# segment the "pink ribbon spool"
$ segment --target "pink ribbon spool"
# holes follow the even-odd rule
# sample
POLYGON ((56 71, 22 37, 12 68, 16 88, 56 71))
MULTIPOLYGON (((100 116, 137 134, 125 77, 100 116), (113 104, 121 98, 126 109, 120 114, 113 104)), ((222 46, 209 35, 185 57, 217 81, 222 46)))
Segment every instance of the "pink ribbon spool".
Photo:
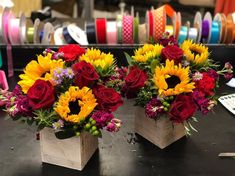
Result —
POLYGON ((133 38, 133 20, 134 20, 133 16, 127 15, 125 16, 123 16, 123 20, 122 25, 123 29, 122 32, 122 36, 123 44, 132 44, 134 43, 133 38))
POLYGON ((6 7, 3 12, 2 17, 2 32, 3 38, 5 43, 7 44, 9 43, 8 32, 8 26, 9 20, 11 16, 11 14, 10 9, 6 7))
POLYGON ((111 22, 107 22, 107 26, 106 33, 107 43, 110 44, 117 44, 117 26, 116 21, 109 21, 111 22))
POLYGON ((8 77, 12 77, 14 75, 13 66, 12 48, 12 47, 9 40, 8 25, 9 27, 9 19, 13 18, 12 17, 12 15, 10 9, 7 7, 6 7, 3 12, 2 19, 2 28, 3 36, 4 40, 7 45, 7 49, 6 47, 7 52, 7 56, 8 62, 7 60, 8 66, 8 77))
POLYGON ((20 38, 20 28, 19 30, 20 20, 16 18, 15 18, 12 16, 14 18, 10 18, 9 20, 8 29, 8 33, 9 37, 8 35, 11 44, 19 44, 21 43, 20 38))

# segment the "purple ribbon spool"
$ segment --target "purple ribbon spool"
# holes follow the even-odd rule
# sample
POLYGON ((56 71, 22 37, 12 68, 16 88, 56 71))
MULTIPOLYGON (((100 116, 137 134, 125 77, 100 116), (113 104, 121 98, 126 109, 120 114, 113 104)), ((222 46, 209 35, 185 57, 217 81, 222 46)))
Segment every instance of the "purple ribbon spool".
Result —
POLYGON ((201 41, 204 42, 205 42, 206 39, 207 41, 209 34, 209 21, 207 20, 203 20, 202 25, 202 32, 201 41))

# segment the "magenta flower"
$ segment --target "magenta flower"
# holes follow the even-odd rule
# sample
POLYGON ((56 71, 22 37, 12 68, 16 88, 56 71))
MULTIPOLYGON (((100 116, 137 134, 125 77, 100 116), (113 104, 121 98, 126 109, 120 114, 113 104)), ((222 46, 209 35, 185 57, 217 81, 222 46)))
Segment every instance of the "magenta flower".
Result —
POLYGON ((227 80, 229 80, 233 78, 233 74, 231 73, 226 73, 225 75, 224 73, 224 78, 227 80))
POLYGON ((220 76, 219 75, 215 70, 211 69, 210 68, 207 72, 209 76, 210 76, 215 79, 216 79, 220 76))
POLYGON ((115 132, 119 131, 120 128, 122 124, 122 121, 118 119, 114 118, 107 124, 106 129, 107 131, 111 132, 115 132))
POLYGON ((164 112, 164 107, 161 102, 161 100, 160 102, 157 98, 154 98, 146 105, 145 109, 145 113, 149 118, 156 119, 158 115, 164 112))
POLYGON ((208 113, 210 109, 208 107, 210 106, 209 102, 211 101, 209 99, 205 97, 204 93, 203 93, 199 91, 194 91, 192 94, 194 100, 198 106, 200 111, 203 113, 201 114, 206 114, 208 113))
POLYGON ((96 125, 97 127, 102 128, 106 126, 108 122, 110 122, 114 117, 112 114, 102 110, 98 111, 96 111, 96 112, 92 114, 92 118, 96 121, 96 125))

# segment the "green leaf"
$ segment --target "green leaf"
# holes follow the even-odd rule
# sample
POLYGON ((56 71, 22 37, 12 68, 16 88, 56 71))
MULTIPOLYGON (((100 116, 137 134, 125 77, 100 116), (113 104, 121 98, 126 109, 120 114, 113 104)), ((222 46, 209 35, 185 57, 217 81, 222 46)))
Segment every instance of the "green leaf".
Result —
POLYGON ((128 53, 124 52, 126 59, 128 63, 128 65, 132 66, 133 64, 132 63, 132 59, 130 55, 128 53))
POLYGON ((158 62, 158 60, 152 60, 151 65, 150 64, 152 74, 154 74, 156 66, 157 66, 158 62))
POLYGON ((188 123, 191 129, 195 131, 196 132, 198 132, 191 124, 189 121, 188 123))

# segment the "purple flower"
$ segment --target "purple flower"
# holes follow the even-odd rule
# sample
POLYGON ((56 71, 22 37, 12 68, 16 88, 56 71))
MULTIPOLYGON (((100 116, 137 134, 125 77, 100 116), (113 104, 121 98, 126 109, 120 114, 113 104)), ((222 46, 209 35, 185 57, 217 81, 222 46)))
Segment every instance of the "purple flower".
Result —
POLYGON ((226 62, 224 66, 224 68, 231 70, 233 69, 233 66, 228 62, 226 62))
POLYGON ((224 73, 224 78, 227 80, 229 80, 233 78, 233 74, 231 73, 226 73, 225 75, 224 73))
POLYGON ((31 116, 29 117, 33 116, 31 107, 29 105, 29 100, 27 96, 21 95, 22 96, 18 96, 15 100, 16 107, 18 111, 19 114, 23 116, 31 116))
POLYGON ((145 111, 145 113, 149 118, 156 119, 158 115, 164 112, 164 107, 161 102, 161 100, 160 102, 157 98, 153 98, 150 102, 146 104, 145 111))
POLYGON ((5 107, 7 112, 13 117, 17 116, 18 115, 27 117, 31 117, 33 116, 31 107, 29 105, 29 101, 27 96, 23 94, 23 93, 20 86, 18 85, 17 85, 12 92, 7 93, 4 98, 5 107))
POLYGON ((96 112, 92 114, 92 118, 96 121, 96 125, 97 127, 102 128, 106 126, 108 122, 110 122, 114 117, 113 115, 105 111, 101 110, 100 111, 96 111, 96 112))
POLYGON ((64 121, 60 119, 58 121, 53 123, 52 126, 53 124, 53 129, 56 130, 60 129, 64 127, 64 121))
POLYGON ((60 52, 54 52, 52 56, 52 60, 53 59, 57 60, 63 58, 64 57, 64 53, 60 52))
POLYGON ((207 72, 209 76, 215 79, 217 79, 219 75, 218 74, 215 70, 211 69, 210 68, 207 72))
POLYGON ((107 131, 111 132, 115 132, 119 131, 120 128, 122 124, 122 121, 118 119, 114 118, 107 124, 106 129, 107 131))
POLYGON ((195 101, 199 108, 199 110, 203 113, 201 114, 206 114, 212 109, 207 108, 211 105, 209 104, 210 100, 204 96, 204 94, 199 91, 194 91, 192 94, 195 101))
POLYGON ((54 70, 53 77, 53 81, 58 85, 62 83, 64 79, 68 78, 71 79, 74 77, 74 74, 71 68, 65 68, 67 69, 60 68, 58 68, 54 70))

